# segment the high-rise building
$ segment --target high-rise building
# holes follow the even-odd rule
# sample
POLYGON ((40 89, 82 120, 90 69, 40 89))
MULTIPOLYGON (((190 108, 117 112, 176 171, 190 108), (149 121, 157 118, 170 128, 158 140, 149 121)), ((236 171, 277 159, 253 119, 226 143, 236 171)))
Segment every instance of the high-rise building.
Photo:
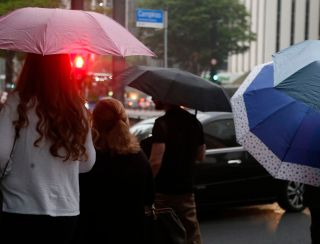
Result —
POLYGON ((320 7, 320 0, 240 0, 246 7, 251 16, 251 30, 256 33, 256 41, 250 42, 249 45, 250 47, 248 51, 244 53, 230 56, 228 60, 228 71, 234 73, 241 73, 249 71, 255 66, 272 60, 272 54, 282 49, 302 41, 310 39, 319 39, 320 7))

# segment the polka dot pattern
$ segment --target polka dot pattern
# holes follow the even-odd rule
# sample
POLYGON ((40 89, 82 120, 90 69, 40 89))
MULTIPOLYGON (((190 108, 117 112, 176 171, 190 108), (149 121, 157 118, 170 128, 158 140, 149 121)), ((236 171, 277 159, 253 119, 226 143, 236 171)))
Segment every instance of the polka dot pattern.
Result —
POLYGON ((238 142, 238 143, 242 144, 242 139, 249 131, 249 126, 247 116, 244 116, 247 114, 246 109, 246 108, 244 105, 243 97, 239 97, 233 101, 235 109, 233 109, 233 113, 235 125, 236 135, 238 142))
POLYGON ((245 136, 249 131, 249 127, 248 123, 246 107, 243 98, 243 94, 251 83, 259 73, 263 67, 269 63, 266 64, 257 66, 252 71, 244 81, 233 96, 232 95, 231 102, 232 108, 235 124, 236 135, 238 143, 242 145, 242 140, 241 138, 245 136))
POLYGON ((298 182, 315 186, 320 186, 320 169, 304 165, 291 163, 289 162, 282 162, 281 166, 277 174, 277 178, 282 179, 290 179, 290 180, 298 182))
POLYGON ((256 158, 259 163, 274 177, 277 177, 278 172, 281 167, 281 160, 270 150, 266 147, 266 146, 260 139, 250 132, 243 138, 243 146, 252 156, 256 158))
POLYGON ((316 186, 320 186, 320 169, 308 166, 286 162, 282 162, 257 136, 250 132, 249 127, 246 108, 243 97, 244 92, 259 73, 264 66, 271 63, 256 66, 236 92, 231 99, 231 103, 233 112, 237 141, 274 177, 279 179, 296 181, 302 183, 316 186))

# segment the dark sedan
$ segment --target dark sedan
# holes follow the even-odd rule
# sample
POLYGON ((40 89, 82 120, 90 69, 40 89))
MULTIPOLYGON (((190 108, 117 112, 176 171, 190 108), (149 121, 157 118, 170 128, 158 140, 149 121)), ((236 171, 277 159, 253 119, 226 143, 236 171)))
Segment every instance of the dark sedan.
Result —
MULTIPOLYGON (((284 209, 288 211, 295 212, 303 210, 305 207, 303 203, 303 196, 304 188, 303 184, 279 180, 274 178, 246 151, 236 142, 235 132, 232 113, 218 112, 212 112, 208 113, 198 113, 197 117, 201 122, 203 126, 206 146, 207 146, 206 157, 204 161, 197 163, 195 175, 196 175, 196 193, 197 203, 199 207, 238 205, 258 204, 277 202, 284 209)), ((132 126, 130 131, 134 134, 141 140, 151 136, 152 129, 155 118, 151 118, 142 121, 132 126)))

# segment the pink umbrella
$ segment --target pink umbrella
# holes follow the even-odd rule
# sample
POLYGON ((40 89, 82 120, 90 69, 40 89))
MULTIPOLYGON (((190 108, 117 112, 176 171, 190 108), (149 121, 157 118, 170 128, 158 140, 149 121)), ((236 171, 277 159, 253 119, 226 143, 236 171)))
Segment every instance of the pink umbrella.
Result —
POLYGON ((131 34, 128 30, 112 19, 104 15, 94 12, 75 10, 40 8, 24 8, 18 9, 0 18, 0 49, 19 51, 46 55, 62 53, 68 53, 89 52, 104 55, 129 56, 136 55, 155 56, 155 54, 151 51, 131 34))

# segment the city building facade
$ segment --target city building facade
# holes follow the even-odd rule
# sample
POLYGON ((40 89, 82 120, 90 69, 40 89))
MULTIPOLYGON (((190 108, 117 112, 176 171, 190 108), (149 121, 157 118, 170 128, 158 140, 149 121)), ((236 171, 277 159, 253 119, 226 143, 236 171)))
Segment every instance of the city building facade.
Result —
POLYGON ((317 40, 319 39, 320 7, 320 0, 240 0, 246 7, 251 16, 251 29, 256 35, 256 41, 250 42, 249 45, 250 47, 248 51, 242 54, 231 55, 228 60, 228 71, 232 73, 244 73, 249 71, 255 66, 272 60, 272 54, 280 50, 302 41, 310 39, 317 40))

